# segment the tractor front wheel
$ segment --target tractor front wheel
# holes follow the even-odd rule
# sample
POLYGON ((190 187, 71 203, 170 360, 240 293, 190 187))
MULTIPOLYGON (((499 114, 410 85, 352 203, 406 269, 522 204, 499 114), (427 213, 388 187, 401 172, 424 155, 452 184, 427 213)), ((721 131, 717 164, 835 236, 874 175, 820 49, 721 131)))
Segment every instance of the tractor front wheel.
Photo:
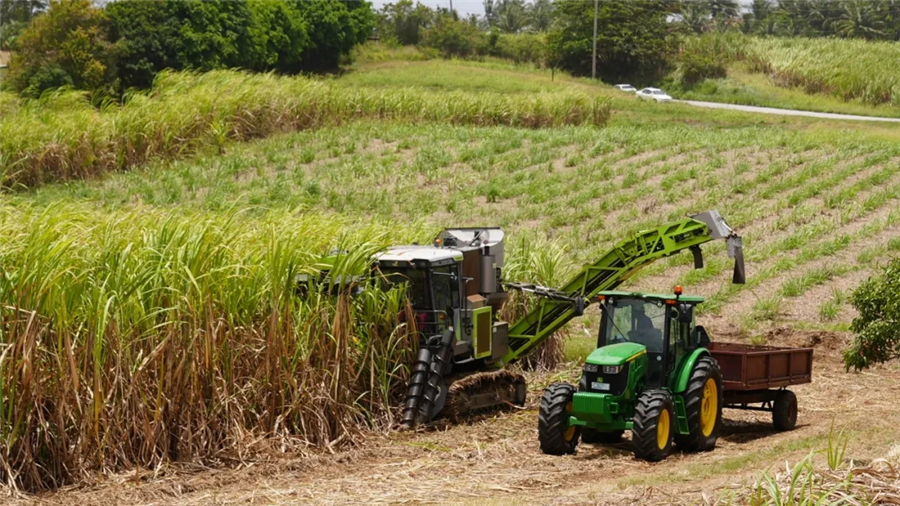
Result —
POLYGON ((641 394, 637 401, 633 422, 632 436, 634 447, 634 453, 637 458, 653 462, 664 460, 671 453, 675 428, 674 402, 670 394, 663 390, 648 390, 641 394))
POLYGON ((581 442, 589 444, 615 444, 621 442, 624 431, 620 430, 609 432, 602 432, 595 429, 587 428, 582 430, 581 437, 581 442))
POLYGON ((553 383, 544 390, 539 409, 538 426, 538 431, 540 446, 544 454, 557 455, 573 454, 578 443, 580 434, 580 426, 570 426, 568 422, 571 415, 573 398, 576 388, 568 383, 553 383))
POLYGON ((776 393, 773 405, 773 422, 774 428, 778 431, 786 431, 791 430, 796 426, 796 422, 798 409, 797 400, 795 394, 789 390, 780 390, 776 393))
POLYGON ((675 443, 681 449, 688 452, 711 451, 715 446, 722 421, 723 394, 721 374, 718 364, 712 357, 704 356, 697 361, 691 374, 687 389, 683 395, 689 433, 685 434, 675 434, 675 443))

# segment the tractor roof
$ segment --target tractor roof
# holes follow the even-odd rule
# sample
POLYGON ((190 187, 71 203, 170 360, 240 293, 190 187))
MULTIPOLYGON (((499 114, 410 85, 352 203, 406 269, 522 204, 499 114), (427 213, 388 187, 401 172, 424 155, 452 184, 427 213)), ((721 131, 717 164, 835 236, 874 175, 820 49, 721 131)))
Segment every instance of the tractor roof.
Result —
POLYGON ((405 246, 398 246, 392 247, 381 253, 375 255, 375 260, 379 262, 399 262, 412 264, 417 260, 432 263, 442 263, 445 261, 461 261, 463 258, 463 253, 455 249, 420 245, 409 245, 405 246))
POLYGON ((634 292, 616 291, 603 291, 598 294, 609 297, 640 299, 672 300, 677 298, 680 301, 690 303, 702 303, 705 298, 698 296, 693 296, 685 295, 677 296, 674 294, 654 294, 634 292))

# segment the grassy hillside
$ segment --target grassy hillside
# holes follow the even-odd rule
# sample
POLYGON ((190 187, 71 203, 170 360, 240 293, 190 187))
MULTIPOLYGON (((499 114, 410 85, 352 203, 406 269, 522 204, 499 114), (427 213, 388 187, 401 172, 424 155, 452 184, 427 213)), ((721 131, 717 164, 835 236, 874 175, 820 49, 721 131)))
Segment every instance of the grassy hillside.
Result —
MULTIPOLYGON (((761 342, 772 327, 841 329, 851 318, 845 295, 886 256, 900 251, 900 128, 754 116, 641 103, 579 79, 494 64, 472 65, 459 62, 394 62, 366 67, 323 87, 353 91, 355 97, 421 97, 420 110, 432 111, 428 97, 502 97, 509 108, 572 92, 587 104, 611 104, 612 116, 607 127, 561 125, 559 109, 551 109, 544 129, 516 128, 440 120, 421 122, 414 111, 383 122, 367 118, 242 143, 222 142, 191 156, 158 159, 130 171, 4 194, 0 209, 0 266, 19 266, 0 275, 0 317, 6 351, 0 367, 0 434, 3 440, 3 480, 32 488, 56 485, 99 470, 194 459, 230 459, 269 445, 338 445, 356 439, 362 427, 387 427, 409 348, 395 318, 403 307, 396 294, 373 291, 362 299, 295 296, 296 274, 314 272, 316 257, 334 247, 354 251, 358 271, 371 251, 390 243, 428 240, 441 226, 502 225, 509 233, 507 278, 555 284, 625 234, 694 212, 718 209, 744 237, 749 278, 746 286, 730 285, 730 264, 720 243, 706 247, 707 269, 691 271, 689 254, 647 268, 627 286, 657 290, 679 281, 687 291, 711 297, 701 317, 712 331, 761 342)), ((572 335, 594 334, 595 314, 571 325, 572 335)), ((241 103, 223 86, 217 89, 225 104, 241 103)), ((571 340, 579 351, 593 338, 571 340)), ((577 109, 577 100, 561 109, 563 116, 577 109)), ((292 99, 277 89, 271 96, 292 99)))
POLYGON ((862 40, 783 38, 762 38, 731 33, 727 34, 708 34, 701 37, 685 39, 682 51, 688 54, 703 55, 720 62, 728 62, 729 78, 708 80, 688 89, 672 88, 680 98, 720 101, 732 103, 854 114, 900 117, 900 76, 896 62, 900 60, 900 45, 896 42, 872 42, 862 40))

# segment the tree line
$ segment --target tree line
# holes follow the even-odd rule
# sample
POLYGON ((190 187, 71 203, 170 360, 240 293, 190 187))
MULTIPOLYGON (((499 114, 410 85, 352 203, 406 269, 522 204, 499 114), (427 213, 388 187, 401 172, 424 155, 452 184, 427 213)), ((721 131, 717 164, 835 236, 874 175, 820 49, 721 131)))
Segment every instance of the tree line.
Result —
POLYGON ((290 73, 335 69, 354 46, 365 41, 372 32, 376 20, 369 3, 361 0, 316 0, 183 1, 177 0, 112 2, 99 9, 88 0, 52 0, 47 4, 36 1, 26 10, 16 2, 4 1, 3 6, 21 15, 7 24, 29 22, 10 43, 14 50, 8 81, 24 96, 36 97, 46 89, 69 86, 114 96, 132 88, 148 88, 157 73, 164 69, 205 71, 218 68, 234 68, 290 73))
MULTIPOLYGON (((665 73, 678 56, 679 37, 713 31, 739 31, 760 36, 861 38, 876 40, 900 40, 900 0, 755 0, 744 8, 737 0, 600 0, 598 8, 598 65, 601 79, 612 81, 628 78, 637 82, 652 81, 665 73)), ((562 68, 578 75, 590 74, 593 42, 594 2, 579 0, 536 0, 528 4, 523 0, 484 0, 485 15, 461 19, 455 12, 431 8, 411 0, 402 0, 384 6, 379 12, 378 33, 386 41, 432 48, 447 57, 497 56, 562 68)))
MULTIPOLYGON (((448 8, 434 9, 413 0, 398 0, 376 11, 364 0, 250 0, 238 2, 219 0, 115 1, 100 9, 82 0, 0 0, 0 46, 14 51, 9 82, 24 96, 37 96, 46 89, 67 85, 116 95, 132 88, 148 88, 157 72, 165 68, 203 71, 222 67, 288 73, 335 69, 355 45, 373 35, 390 44, 415 45, 441 56, 463 58, 493 56, 564 69, 576 75, 589 75, 592 64, 594 2, 579 0, 483 0, 484 15, 463 17, 448 8)), ((680 37, 712 31, 737 31, 764 36, 841 37, 900 40, 900 0, 755 0, 744 7, 735 0, 601 0, 598 11, 598 66, 601 78, 608 81, 653 82, 670 70, 679 55, 680 37)), ((697 78, 709 75, 710 62, 697 63, 697 78)))
POLYGON ((737 2, 729 0, 709 0, 711 1, 682 2, 678 12, 678 21, 691 31, 697 33, 738 29, 745 33, 763 36, 802 37, 829 37, 858 38, 874 40, 900 40, 900 0, 753 0, 744 13, 737 2))

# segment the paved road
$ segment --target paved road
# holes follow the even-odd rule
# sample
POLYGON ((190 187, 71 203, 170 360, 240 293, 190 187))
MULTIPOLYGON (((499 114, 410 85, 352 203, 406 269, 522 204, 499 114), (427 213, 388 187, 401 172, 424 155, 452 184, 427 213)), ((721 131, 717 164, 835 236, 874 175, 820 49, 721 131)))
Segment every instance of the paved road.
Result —
POLYGON ((684 100, 674 101, 700 107, 734 110, 767 114, 813 117, 817 118, 847 120, 887 122, 900 123, 900 118, 888 118, 817 112, 773 108, 711 102, 684 100))

